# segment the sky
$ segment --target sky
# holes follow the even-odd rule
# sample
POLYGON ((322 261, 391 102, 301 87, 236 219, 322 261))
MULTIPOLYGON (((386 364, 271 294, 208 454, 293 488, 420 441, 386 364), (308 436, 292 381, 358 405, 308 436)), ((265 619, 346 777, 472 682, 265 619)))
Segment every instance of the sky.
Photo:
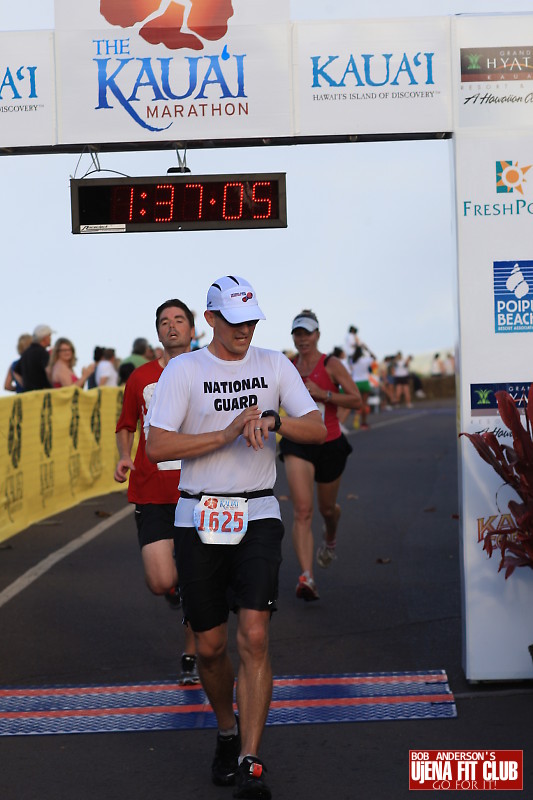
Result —
MULTIPOLYGON (((343 343, 349 325, 356 325, 362 338, 379 358, 398 351, 415 355, 452 349, 456 343, 455 285, 456 263, 452 177, 453 141, 452 140, 189 150, 186 161, 193 173, 246 172, 287 172, 288 229, 76 236, 71 233, 69 179, 81 176, 93 166, 88 155, 0 156, 0 226, 3 263, 0 327, 5 371, 16 355, 17 336, 44 322, 75 343, 79 367, 90 362, 95 344, 114 348, 121 358, 129 354, 134 337, 143 336, 156 345, 154 319, 156 307, 169 297, 180 297, 196 312, 198 332, 209 330, 203 318, 207 288, 223 274, 241 275, 252 282, 267 320, 258 324, 253 344, 281 350, 291 348, 291 319, 303 308, 313 308, 321 323, 321 349, 326 352, 343 343), (31 225, 24 224, 30 197, 39 199, 31 225)), ((291 18, 314 20, 447 15, 459 13, 531 12, 531 0, 389 0, 291 0, 291 18)), ((151 152, 99 154, 100 167, 133 175, 164 175, 169 167, 178 165, 175 150, 151 152)), ((27 0, 20 4, 0 0, 0 30, 53 29, 53 1, 27 0)))

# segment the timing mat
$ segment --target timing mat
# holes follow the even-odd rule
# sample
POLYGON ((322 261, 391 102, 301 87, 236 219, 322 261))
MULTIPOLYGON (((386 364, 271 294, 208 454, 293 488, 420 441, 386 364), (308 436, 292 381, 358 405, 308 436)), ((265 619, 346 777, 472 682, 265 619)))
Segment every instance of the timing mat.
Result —
MULTIPOLYGON (((207 729, 216 727, 215 717, 201 686, 183 687, 175 682, 97 686, 57 686, 33 688, 0 688, 0 736, 101 733, 139 731, 207 729)), ((359 673, 352 674, 278 677, 274 679, 273 696, 266 725, 310 724, 448 718, 457 717, 456 705, 444 670, 421 672, 359 673)))

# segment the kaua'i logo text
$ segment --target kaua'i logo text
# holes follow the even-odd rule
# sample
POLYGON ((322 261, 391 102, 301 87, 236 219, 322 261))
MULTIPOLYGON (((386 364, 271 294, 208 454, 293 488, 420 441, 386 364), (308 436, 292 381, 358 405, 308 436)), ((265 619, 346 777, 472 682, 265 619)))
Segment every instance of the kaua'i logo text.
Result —
POLYGON ((78 389, 75 389, 71 404, 71 419, 69 427, 69 435, 72 441, 72 445, 76 451, 78 447, 79 429, 80 416, 79 409, 79 394, 78 389))
POLYGON ((40 422, 40 438, 45 455, 50 458, 52 450, 53 436, 52 407, 51 394, 50 393, 46 393, 43 397, 40 422))
POLYGON ((97 398, 91 414, 90 425, 91 429, 96 445, 100 445, 102 429, 101 412, 101 390, 98 390, 97 394, 97 398))
POLYGON ((527 182, 526 174, 530 169, 532 165, 524 166, 519 166, 518 162, 508 161, 496 161, 496 189, 497 193, 503 193, 508 194, 516 191, 524 195, 523 184, 527 182))
POLYGON ((8 451, 13 467, 17 469, 21 458, 22 438, 22 422, 23 416, 22 403, 20 399, 16 399, 13 404, 9 423, 8 438, 8 451))
POLYGON ((110 24, 128 28, 141 24, 138 34, 150 44, 163 44, 170 50, 185 48, 195 50, 203 50, 204 40, 218 41, 227 34, 229 18, 233 16, 232 0, 193 0, 181 3, 170 0, 100 0, 100 13, 110 24))
POLYGON ((100 0, 100 13, 109 24, 127 29, 132 35, 118 42, 106 38, 94 40, 98 85, 96 111, 113 110, 118 105, 140 126, 148 131, 159 132, 169 129, 175 120, 248 116, 249 111, 245 86, 245 53, 230 53, 227 43, 217 52, 208 47, 209 43, 220 42, 228 32, 229 21, 234 13, 232 0, 184 0, 180 3, 173 0, 100 0), (151 45, 160 48, 155 57, 136 57, 134 53, 135 34, 151 45), (190 54, 186 51, 204 51, 199 55, 190 54), (174 56, 165 55, 167 51, 175 52, 174 56))

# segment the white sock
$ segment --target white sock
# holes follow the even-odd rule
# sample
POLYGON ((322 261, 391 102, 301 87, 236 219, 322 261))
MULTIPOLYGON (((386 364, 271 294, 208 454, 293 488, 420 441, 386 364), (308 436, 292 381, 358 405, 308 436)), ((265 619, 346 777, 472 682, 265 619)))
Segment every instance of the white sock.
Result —
POLYGON ((226 730, 219 729, 219 733, 222 738, 228 738, 232 736, 236 736, 238 733, 238 726, 236 720, 235 723, 233 727, 229 729, 224 729, 226 730))

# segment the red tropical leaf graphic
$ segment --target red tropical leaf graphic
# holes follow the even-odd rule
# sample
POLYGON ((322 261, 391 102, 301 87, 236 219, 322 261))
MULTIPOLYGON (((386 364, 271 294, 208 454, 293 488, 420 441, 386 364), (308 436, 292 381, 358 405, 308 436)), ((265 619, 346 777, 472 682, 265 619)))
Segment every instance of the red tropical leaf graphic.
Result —
POLYGON ((468 438, 481 458, 492 467, 502 480, 516 492, 521 501, 511 500, 508 504, 515 526, 498 533, 494 540, 490 533, 484 537, 483 548, 491 558, 494 549, 499 548, 501 556, 498 571, 504 570, 505 578, 509 577, 516 568, 525 566, 533 568, 533 384, 531 384, 525 404, 525 428, 515 402, 509 393, 502 391, 495 393, 501 418, 512 434, 513 447, 501 446, 494 433, 473 434, 463 433, 459 434, 468 438))

